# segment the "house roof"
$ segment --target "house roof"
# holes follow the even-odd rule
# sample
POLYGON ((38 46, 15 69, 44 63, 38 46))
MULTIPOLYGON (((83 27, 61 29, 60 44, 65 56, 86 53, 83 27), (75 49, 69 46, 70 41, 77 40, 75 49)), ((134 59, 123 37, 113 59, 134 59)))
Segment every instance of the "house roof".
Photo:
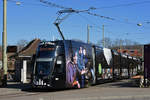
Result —
MULTIPOLYGON (((16 54, 12 53, 8 53, 7 56, 11 58, 11 57, 24 56, 32 56, 34 53, 35 55, 36 49, 40 41, 40 39, 35 39, 33 40, 25 47, 20 51, 17 53, 16 54)), ((0 60, 2 60, 2 55, 1 46, 0 49, 0 60)))
POLYGON ((38 45, 40 41, 40 39, 35 39, 33 40, 25 47, 20 51, 19 51, 18 55, 21 56, 31 56, 36 53, 36 50, 38 45))

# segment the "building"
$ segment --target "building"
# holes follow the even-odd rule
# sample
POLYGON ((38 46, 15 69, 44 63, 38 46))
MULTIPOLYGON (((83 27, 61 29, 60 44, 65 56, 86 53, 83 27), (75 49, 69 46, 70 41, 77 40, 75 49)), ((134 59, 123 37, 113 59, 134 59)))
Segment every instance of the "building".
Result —
MULTIPOLYGON (((36 51, 38 45, 40 41, 39 39, 35 39, 30 42, 29 43, 29 44, 20 51, 18 53, 17 48, 17 46, 8 46, 7 49, 7 55, 8 63, 7 61, 8 73, 8 80, 17 81, 21 81, 21 75, 23 72, 21 74, 21 70, 23 69, 23 63, 26 62, 27 72, 26 70, 27 74, 26 72, 27 76, 26 77, 30 79, 31 78, 32 68, 32 60, 33 60, 32 58, 36 51)), ((2 51, 0 46, 0 76, 3 76, 1 75, 2 63, 2 51)))
POLYGON ((142 57, 142 52, 140 50, 136 49, 118 49, 117 51, 119 52, 128 54, 135 57, 142 57))
POLYGON ((143 54, 144 50, 143 45, 130 45, 132 46, 127 46, 117 47, 111 48, 114 49, 121 53, 125 53, 132 56, 140 58, 144 57, 143 56, 143 54))
POLYGON ((40 41, 40 39, 35 39, 30 42, 29 43, 29 44, 20 51, 8 58, 12 61, 10 62, 15 62, 13 63, 12 63, 14 70, 14 80, 17 81, 21 81, 26 80, 24 81, 25 83, 29 80, 30 82, 32 72, 33 64, 33 60, 34 62, 33 56, 35 55, 37 47, 40 41), (23 79, 24 76, 25 75, 26 75, 25 77, 27 78, 23 79), (24 72, 24 75, 23 74, 24 72))

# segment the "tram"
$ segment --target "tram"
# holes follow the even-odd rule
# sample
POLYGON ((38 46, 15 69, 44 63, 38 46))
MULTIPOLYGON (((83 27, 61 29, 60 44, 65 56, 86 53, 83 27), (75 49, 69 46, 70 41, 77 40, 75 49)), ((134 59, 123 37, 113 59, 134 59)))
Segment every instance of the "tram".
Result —
POLYGON ((64 88, 82 88, 87 87, 90 85, 94 85, 107 80, 115 80, 125 78, 130 78, 130 76, 135 75, 137 71, 137 67, 139 63, 137 58, 134 58, 128 55, 122 54, 110 49, 106 48, 104 48, 94 45, 81 42, 72 40, 58 40, 56 41, 46 41, 40 42, 36 52, 36 54, 33 71, 32 82, 32 86, 35 88, 53 88, 57 89, 64 88))

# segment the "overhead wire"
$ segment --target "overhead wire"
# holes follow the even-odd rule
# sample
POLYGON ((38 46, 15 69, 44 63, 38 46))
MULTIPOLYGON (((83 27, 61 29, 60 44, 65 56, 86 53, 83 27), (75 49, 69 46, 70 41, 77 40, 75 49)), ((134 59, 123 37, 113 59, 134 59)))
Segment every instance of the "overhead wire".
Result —
POLYGON ((42 3, 47 5, 47 4, 51 6, 52 7, 54 7, 64 9, 71 9, 69 7, 65 7, 51 2, 49 1, 43 0, 39 0, 41 3, 42 1, 42 3))
POLYGON ((86 21, 91 23, 95 26, 98 27, 98 25, 94 23, 94 22, 90 20, 85 16, 84 16, 79 13, 77 13, 80 17, 86 21))
MULTIPOLYGON (((145 0, 147 1, 136 2, 124 4, 121 4, 109 6, 99 7, 100 8, 92 7, 94 8, 90 10, 98 10, 111 8, 124 7, 136 5, 145 4, 150 3, 150 1, 149 0, 145 0)), ((124 20, 114 19, 117 20, 119 22, 124 23, 122 22, 129 24, 138 24, 136 22, 126 21, 125 19, 121 18, 122 19, 124 20)), ((144 22, 148 24, 150 23, 148 22, 144 22)))
POLYGON ((145 0, 147 1, 136 2, 124 4, 113 5, 111 6, 106 6, 97 8, 93 7, 94 9, 93 10, 103 9, 110 8, 123 7, 125 7, 130 6, 143 4, 150 3, 150 1, 149 0, 145 0))
MULTIPOLYGON (((97 34, 93 34, 99 36, 98 34, 101 33, 102 33, 103 28, 98 25, 97 25, 93 22, 87 18, 87 17, 82 15, 78 13, 78 15, 80 15, 80 17, 81 17, 88 22, 93 23, 89 25, 90 29, 94 29, 93 28, 95 29, 93 31, 97 33, 99 33, 97 34)), ((107 32, 105 33, 110 33, 110 31, 108 30, 104 30, 107 32)), ((111 33, 112 33, 112 32, 111 31, 111 33)))
MULTIPOLYGON (((111 18, 111 17, 102 16, 103 16, 95 13, 92 13, 90 12, 91 9, 90 8, 86 10, 75 10, 71 8, 65 7, 64 6, 61 6, 50 2, 43 2, 51 6, 50 6, 57 7, 57 8, 61 8, 61 9, 68 9, 68 11, 67 11, 69 13, 75 12, 75 13, 79 14, 81 16, 79 13, 81 12, 89 14, 89 15, 96 16, 96 17, 105 18, 105 19, 114 20, 122 23, 133 24, 136 25, 136 23, 132 23, 128 21, 128 22, 125 22, 117 19, 119 19, 111 18), (71 9, 71 11, 69 9, 71 9), (69 11, 69 12, 68 11, 69 11)), ((58 11, 59 13, 61 13, 61 14, 64 13, 64 10, 62 12, 58 11)), ((40 1, 45 1, 45 0, 40 0, 40 1)), ((84 16, 84 19, 86 19, 87 20, 84 16)), ((90 21, 88 20, 88 22, 90 21)), ((94 9, 94 8, 91 8, 94 9)), ((131 5, 131 4, 130 5, 131 5)), ((65 12, 66 13, 66 12, 65 12)), ((82 17, 83 18, 83 17, 82 17)), ((58 18, 57 18, 58 19, 58 18)), ((62 20, 61 20, 62 21, 62 20)), ((97 26, 97 25, 96 25, 97 26)))
MULTIPOLYGON (((143 1, 139 2, 136 2, 124 4, 115 5, 111 6, 99 7, 100 8, 90 7, 89 9, 85 10, 74 10, 73 8, 74 12, 76 12, 78 14, 81 12, 86 13, 92 16, 96 16, 97 17, 111 20, 116 21, 122 23, 131 24, 135 25, 138 23, 134 22, 131 22, 123 20, 122 20, 115 18, 104 16, 102 16, 102 15, 90 12, 90 11, 94 10, 103 9, 109 8, 122 7, 131 6, 141 4, 150 3, 150 1, 143 1)), ((42 0, 36 0, 41 2, 45 4, 42 4, 42 6, 44 6, 49 7, 49 6, 58 8, 63 9, 73 9, 68 7, 67 7, 53 3, 48 1, 42 0)), ((15 0, 7 0, 13 2, 18 2, 15 0)), ((89 23, 89 20, 88 21, 89 23)))
MULTIPOLYGON (((121 4, 109 6, 99 7, 100 8, 91 7, 85 10, 75 10, 76 14, 77 13, 83 12, 88 14, 94 16, 106 19, 117 21, 121 23, 131 24, 135 24, 134 25, 138 23, 136 22, 132 22, 128 20, 127 22, 125 19, 123 19, 121 20, 117 18, 108 17, 106 16, 102 16, 102 15, 90 12, 90 11, 95 10, 108 8, 123 7, 136 5, 141 4, 150 3, 150 1, 146 0, 147 1, 136 2, 124 4, 121 4)), ((55 3, 49 2, 51 1, 41 0, 37 0, 35 1, 39 1, 43 3, 44 4, 31 4, 33 5, 39 5, 48 7, 48 5, 52 7, 54 7, 62 9, 71 9, 73 8, 62 6, 63 5, 59 5, 55 3)), ((14 2, 18 2, 20 1, 14 0, 9 0, 8 1, 14 2)), ((23 2, 22 2, 20 3, 25 3, 23 2)), ((30 4, 32 3, 28 3, 30 4)), ((148 23, 149 25, 149 22, 148 23)))
MULTIPOLYGON (((79 13, 86 13, 92 16, 96 16, 97 17, 106 19, 119 22, 122 23, 131 24, 135 25, 138 23, 136 22, 132 22, 128 20, 129 21, 123 20, 125 19, 120 20, 119 18, 114 18, 106 16, 105 16, 98 14, 90 12, 90 11, 94 10, 99 9, 99 8, 91 7, 85 10, 77 10, 67 7, 62 6, 48 1, 44 0, 40 0, 40 2, 41 2, 52 7, 54 7, 62 9, 68 9, 66 10, 71 9, 72 9, 72 12, 79 13)), ((123 6, 129 6, 138 4, 143 3, 148 3, 146 2, 150 3, 150 1, 145 1, 141 2, 137 2, 125 4, 117 5, 112 6, 102 7, 101 8, 109 8, 123 6)))
MULTIPOLYGON (((79 13, 77 14, 81 16, 79 17, 83 17, 81 18, 88 22, 93 23, 91 24, 90 25, 91 28, 95 28, 98 29, 103 30, 102 26, 101 28, 100 25, 98 25, 92 21, 87 18, 87 17, 80 14, 79 13)), ((104 31, 108 32, 106 33, 112 33, 114 32, 110 31, 108 29, 104 31)), ((97 30, 97 32, 102 32, 98 30, 97 30)), ((105 24, 105 26, 106 26, 106 25, 105 24)))
POLYGON ((92 15, 98 17, 107 19, 111 20, 115 20, 115 18, 111 18, 111 17, 104 16, 94 13, 92 13, 88 11, 84 12, 90 15, 92 15))
MULTIPOLYGON (((71 9, 75 11, 73 12, 79 13, 84 12, 82 13, 86 13, 92 16, 96 16, 97 17, 106 19, 111 20, 117 21, 122 23, 131 24, 137 24, 134 22, 135 23, 127 21, 114 18, 106 16, 102 16, 102 15, 90 12, 90 11, 98 9, 110 8, 114 7, 127 6, 128 5, 129 6, 138 4, 143 3, 145 3, 149 1, 138 2, 126 4, 117 5, 104 7, 99 8, 91 7, 85 10, 75 10, 71 8, 62 6, 63 5, 59 5, 45 0, 36 0, 42 2, 43 3, 42 6, 44 6, 48 7, 48 5, 52 7, 54 7, 62 9, 71 9)), ((19 1, 13 0, 8 0, 13 2, 17 2, 19 1)), ((33 5, 38 5, 36 4, 35 4, 33 5)), ((149 2, 150 4, 150 1, 149 2)))
MULTIPOLYGON (((103 28, 99 25, 96 24, 87 18, 87 17, 80 14, 77 15, 79 15, 85 20, 88 22, 93 23, 88 26, 92 29, 94 28, 94 31, 99 33, 102 32, 103 28)), ((104 30, 108 33, 113 33, 108 30, 104 30)))
POLYGON ((110 19, 108 20, 113 20, 115 19, 110 17, 99 15, 99 14, 88 12, 93 9, 95 9, 91 7, 85 10, 77 10, 67 7, 62 6, 48 1, 44 0, 40 0, 40 2, 41 2, 52 7, 60 8, 61 9, 65 9, 61 12, 59 10, 58 13, 73 13, 73 12, 78 13, 84 12, 90 15, 96 16, 101 18, 110 19), (66 9, 66 12, 65 11, 66 9), (69 12, 69 11, 70 11, 71 12, 69 12))
POLYGON ((33 6, 40 6, 49 7, 49 6, 39 3, 31 3, 25 2, 18 0, 7 0, 8 2, 15 3, 17 5, 22 6, 26 5, 33 6))

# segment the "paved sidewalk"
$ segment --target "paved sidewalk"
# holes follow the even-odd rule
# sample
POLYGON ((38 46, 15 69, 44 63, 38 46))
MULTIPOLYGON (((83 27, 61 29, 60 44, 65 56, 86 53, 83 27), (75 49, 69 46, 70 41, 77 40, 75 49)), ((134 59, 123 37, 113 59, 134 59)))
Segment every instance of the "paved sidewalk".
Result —
POLYGON ((28 84, 22 84, 19 82, 8 82, 8 85, 5 87, 1 87, 0 90, 0 96, 14 95, 25 93, 25 92, 21 90, 30 88, 28 84))
POLYGON ((0 100, 10 100, 11 97, 11 100, 150 100, 150 88, 143 88, 133 87, 128 80, 121 80, 121 81, 110 83, 103 84, 94 86, 88 88, 80 89, 61 90, 59 91, 43 91, 39 92, 29 91, 20 91, 23 89, 30 88, 29 85, 25 84, 24 85, 19 83, 9 83, 7 87, 5 88, 0 88, 0 100))
POLYGON ((0 88, 0 96, 10 95, 17 94, 21 92, 20 89, 12 89, 0 88))

